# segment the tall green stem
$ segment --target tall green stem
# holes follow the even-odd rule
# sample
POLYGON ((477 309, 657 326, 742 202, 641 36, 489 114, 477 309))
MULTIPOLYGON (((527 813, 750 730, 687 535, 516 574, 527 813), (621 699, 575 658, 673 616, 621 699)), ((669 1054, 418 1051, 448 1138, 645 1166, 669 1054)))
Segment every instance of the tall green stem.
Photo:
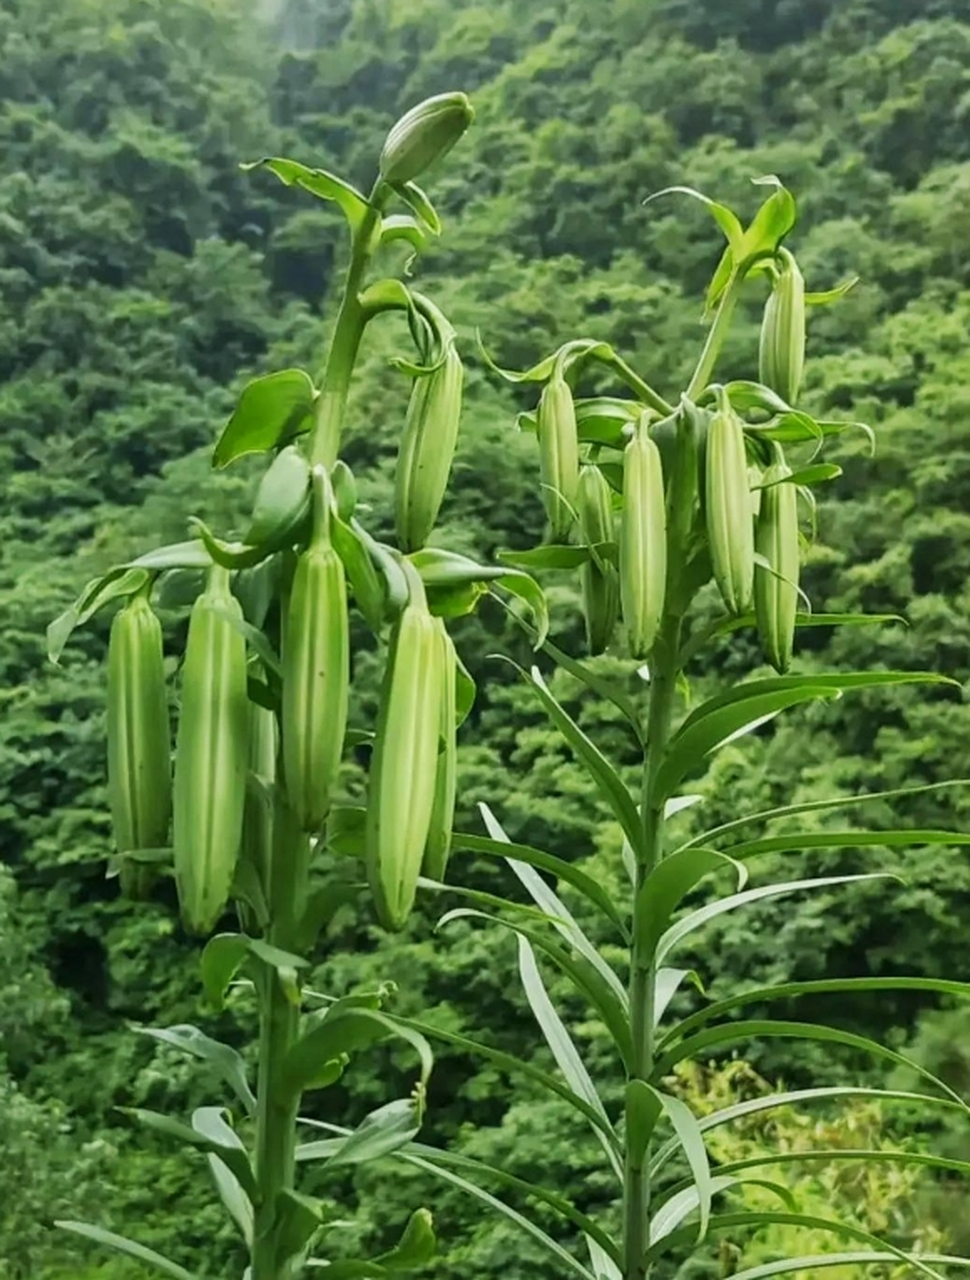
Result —
MULTIPOLYGON (((287 1055, 300 1034, 300 1011, 275 969, 266 967, 257 984, 260 1024, 258 1097, 255 1145, 255 1174, 258 1193, 251 1261, 251 1280, 290 1280, 294 1273, 292 1263, 280 1260, 277 1230, 280 1195, 294 1187, 296 1127, 300 1096, 286 1087, 284 1068, 287 1055)), ((381 216, 381 184, 376 185, 365 214, 353 233, 350 261, 327 358, 310 447, 311 463, 332 467, 337 458, 352 374, 368 317, 358 298, 373 246, 374 233, 381 216)), ((278 790, 274 811, 273 835, 264 888, 269 917, 266 940, 283 951, 297 950, 296 932, 306 895, 310 852, 308 839, 293 819, 284 796, 278 790)))
POLYGON ((687 399, 694 400, 707 385, 712 374, 724 340, 727 334, 738 299, 742 280, 735 274, 726 286, 693 375, 686 392, 687 399))
MULTIPOLYGON (((300 1031, 300 1013, 275 968, 264 968, 257 986, 260 1006, 259 1070, 255 1152, 255 1172, 259 1196, 252 1254, 252 1280, 290 1280, 292 1268, 278 1259, 275 1226, 280 1193, 293 1188, 295 1171, 296 1121, 301 1097, 286 1088, 283 1076, 285 1060, 300 1031)), ((300 910, 306 898, 310 851, 308 837, 300 831, 282 797, 275 804, 273 836, 266 889, 270 920, 266 933, 267 941, 282 950, 293 951, 300 910)))
POLYGON ((378 182, 371 193, 366 213, 354 231, 351 247, 351 258, 325 367, 310 448, 310 463, 332 467, 337 458, 351 379, 367 317, 359 298, 360 288, 372 250, 374 233, 381 217, 382 184, 378 182))
MULTIPOLYGON (((651 682, 641 801, 642 840, 636 864, 635 903, 647 878, 662 856, 664 809, 652 803, 653 783, 666 751, 676 690, 677 658, 681 621, 680 616, 668 616, 652 653, 650 667, 651 682)), ((632 1078, 647 1081, 653 1072, 656 971, 653 956, 642 953, 634 930, 629 986, 633 1046, 632 1078)), ((649 1150, 640 1163, 635 1163, 628 1147, 624 1172, 624 1280, 644 1280, 650 1206, 649 1150)))

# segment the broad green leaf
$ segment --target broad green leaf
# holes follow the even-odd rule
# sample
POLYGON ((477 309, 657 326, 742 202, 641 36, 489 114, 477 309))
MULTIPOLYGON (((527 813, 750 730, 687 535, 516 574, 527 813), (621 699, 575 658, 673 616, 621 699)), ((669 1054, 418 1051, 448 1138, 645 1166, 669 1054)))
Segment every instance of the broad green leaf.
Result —
POLYGON ((189 520, 190 529, 197 533, 213 563, 231 570, 246 569, 256 567, 282 547, 276 542, 254 546, 241 542, 230 542, 216 536, 201 519, 194 517, 189 520))
POLYGON ((842 468, 835 464, 829 463, 820 463, 797 469, 789 476, 760 482, 751 486, 752 491, 761 490, 775 486, 780 483, 787 483, 809 485, 834 479, 842 475, 842 468))
POLYGON ((413 215, 406 214, 387 215, 381 221, 380 240, 381 245, 403 240, 409 244, 416 252, 420 252, 428 243, 428 233, 413 215))
POLYGON ((590 559, 590 548, 570 545, 556 545, 550 544, 523 551, 499 551, 496 558, 505 564, 529 571, 547 569, 571 569, 579 567, 590 559))
POLYGON ((258 378, 248 383, 241 395, 237 405, 215 448, 213 464, 221 468, 247 453, 268 451, 278 447, 309 428, 309 419, 313 409, 317 393, 308 374, 300 369, 292 368, 258 378))
POLYGON ((127 1238, 94 1225, 72 1220, 55 1220, 53 1224, 57 1228, 75 1233, 96 1243, 104 1245, 162 1272, 176 1280, 201 1280, 197 1276, 153 1250, 127 1238))
POLYGON ((406 1271, 425 1266, 436 1253, 437 1241, 434 1233, 432 1214, 424 1207, 413 1212, 397 1245, 391 1250, 378 1256, 375 1260, 389 1271, 406 1271))
POLYGON ((722 694, 709 699, 688 716, 673 736, 655 783, 654 802, 658 804, 671 795, 686 773, 697 765, 704 755, 730 739, 748 726, 804 702, 837 695, 852 690, 919 683, 936 684, 955 684, 950 678, 927 672, 854 672, 784 676, 744 682, 722 694))
MULTIPOLYGON (((571 1089, 580 1096, 608 1123, 606 1113, 595 1086, 570 1036, 549 997, 539 971, 534 952, 528 940, 519 933, 519 972, 530 1007, 558 1066, 571 1089)), ((618 1179, 623 1179, 622 1166, 613 1144, 604 1137, 602 1128, 596 1127, 594 1131, 618 1179)))
POLYGON ((158 548, 146 553, 129 562, 129 567, 146 569, 159 572, 174 569, 187 569, 206 570, 212 567, 213 561, 201 540, 195 539, 158 548))
POLYGON ((189 1024, 180 1024, 169 1028, 135 1028, 138 1032, 208 1063, 215 1068, 218 1074, 232 1089, 249 1114, 255 1112, 256 1100, 249 1086, 244 1061, 235 1049, 207 1036, 197 1028, 189 1024))
POLYGON ((663 1036, 656 1047, 659 1054, 675 1039, 680 1039, 702 1026, 746 1005, 793 999, 801 995, 836 994, 849 994, 856 991, 897 991, 906 990, 937 993, 962 998, 970 998, 970 983, 942 979, 907 977, 861 977, 812 980, 785 983, 753 988, 715 1002, 685 1018, 663 1036))
POLYGON ((476 683, 465 666, 459 654, 456 651, 456 728, 460 727, 466 720, 474 705, 477 691, 476 683))
POLYGON ((252 546, 284 540, 309 512, 310 467, 298 446, 290 445, 281 450, 263 476, 257 492, 251 521, 243 541, 252 546))
POLYGON ((369 209, 365 196, 349 183, 324 169, 308 167, 291 159, 276 157, 264 157, 259 160, 243 164, 239 167, 246 172, 262 167, 271 171, 286 185, 300 187, 322 200, 337 202, 353 230, 358 227, 369 209))
POLYGON ((420 1129, 423 1107, 415 1097, 394 1100, 368 1114, 354 1130, 340 1142, 327 1161, 327 1168, 357 1164, 375 1160, 392 1153, 410 1141, 420 1129))
POLYGON ((365 311, 404 310, 409 312, 413 307, 413 299, 406 285, 393 277, 372 282, 359 296, 359 302, 365 311))
POLYGON ((696 771, 708 754, 768 722, 782 712, 807 701, 836 696, 827 685, 811 683, 806 677, 801 686, 756 694, 742 700, 696 713, 672 737, 660 767, 655 775, 651 795, 651 804, 655 807, 662 805, 676 790, 690 773, 696 771))
POLYGON ((358 901, 364 888, 361 883, 349 882, 336 877, 328 877, 313 884, 306 895, 294 938, 294 943, 300 951, 308 953, 312 951, 321 933, 330 923, 340 908, 358 901))
POLYGON ((325 1220, 325 1208, 322 1202, 315 1198, 298 1192, 291 1188, 284 1188, 277 1195, 275 1202, 275 1221, 274 1230, 277 1266, 282 1267, 284 1263, 302 1253, 325 1220))
MULTIPOLYGON (((509 853, 505 859, 534 901, 549 918, 562 937, 597 970, 606 984, 612 988, 623 1009, 628 1012, 628 1001, 626 989, 612 969, 580 927, 565 905, 529 863, 519 861, 509 853)), ((511 842, 486 803, 480 802, 479 807, 491 838, 509 848, 511 842)))
POLYGON ((563 1083, 528 1060, 477 1042, 456 1032, 446 1030, 425 1022, 392 1016, 392 1021, 420 1032, 430 1039, 435 1039, 475 1056, 485 1059, 497 1069, 514 1077, 523 1076, 566 1102, 581 1114, 610 1141, 615 1150, 619 1151, 615 1131, 600 1106, 594 1106, 563 1083))
POLYGON ((638 809, 625 785, 605 757, 553 696, 547 686, 538 667, 533 666, 530 676, 519 668, 523 676, 533 689, 550 719, 585 767, 604 798, 609 804, 634 850, 638 850, 642 845, 643 836, 638 809))
POLYGON ((774 186, 772 194, 766 199, 745 231, 741 240, 735 251, 737 267, 744 272, 758 259, 774 255, 782 241, 795 225, 796 211, 794 198, 775 175, 768 175, 752 180, 758 185, 774 186))
POLYGON ((410 207, 412 211, 432 235, 437 236, 441 233, 441 224, 438 214, 429 198, 420 186, 412 181, 392 184, 393 189, 400 198, 410 207))
POLYGON ((658 863, 644 881, 637 895, 634 916, 634 934, 640 956, 646 960, 652 958, 662 935, 669 926, 671 916, 683 899, 709 874, 728 867, 736 874, 738 890, 742 889, 747 877, 745 870, 741 864, 712 850, 703 848, 691 848, 670 855, 658 863))
POLYGON ((656 963, 660 965, 673 949, 691 933, 714 918, 743 906, 805 890, 809 891, 839 885, 895 878, 885 873, 863 874, 821 877, 761 886, 715 900, 692 912, 669 927, 659 941, 656 951, 656 963))
POLYGON ((149 574, 142 568, 118 566, 99 578, 94 579, 87 584, 74 604, 48 625, 46 632, 47 654, 50 661, 56 665, 73 630, 82 625, 110 601, 131 595, 143 589, 149 580, 149 574))
POLYGON ((355 602, 368 625, 375 634, 380 634, 384 621, 386 590, 386 579, 376 566, 367 543, 361 538, 357 521, 346 522, 334 512, 331 521, 331 536, 333 545, 343 564, 355 602))
POLYGON ((480 586, 484 590, 490 582, 522 599, 530 609, 539 635, 537 649, 548 632, 548 610, 544 593, 538 583, 527 573, 503 566, 484 566, 460 554, 437 548, 425 548, 408 557, 419 573, 426 589, 431 593, 456 587, 480 586))
MULTIPOLYGON (((230 1215, 237 1224, 246 1243, 251 1244, 253 1238, 254 1220, 253 1205, 239 1179, 220 1156, 209 1152, 207 1159, 219 1196, 230 1215)), ((245 1148, 235 1131, 226 1123, 222 1109, 214 1107, 200 1107, 192 1114, 192 1127, 204 1136, 226 1147, 237 1149, 245 1154, 245 1148)))
POLYGON ((932 1073, 907 1056, 892 1050, 865 1036, 820 1024, 763 1019, 734 1022, 700 1031, 681 1040, 656 1060, 653 1073, 655 1080, 662 1080, 678 1062, 693 1058, 707 1059, 708 1051, 760 1038, 788 1038, 835 1044, 854 1049, 912 1071, 962 1106, 966 1105, 957 1093, 932 1073))
POLYGON ((201 977, 206 996, 217 1011, 223 1010, 225 993, 243 962, 248 951, 248 936, 236 933, 221 933, 210 938, 204 947, 200 960, 201 977))
MULTIPOLYGON (((140 1108, 121 1108, 122 1113, 130 1117, 145 1127, 161 1134, 219 1157, 240 1183, 243 1190, 254 1203, 258 1194, 254 1175, 246 1151, 233 1132, 231 1141, 227 1141, 221 1136, 215 1137, 163 1114, 140 1108)), ((202 1108, 201 1111, 215 1111, 217 1108, 202 1108)))
POLYGON ((325 1079, 329 1063, 392 1035, 403 1039, 415 1049, 420 1063, 422 1085, 426 1085, 433 1065, 433 1055, 425 1038, 418 1032, 372 1008, 365 1007, 352 996, 346 1001, 338 1001, 314 1027, 306 1032, 292 1047, 284 1060, 281 1073, 283 1089, 296 1094, 313 1087, 323 1071, 325 1079))
POLYGON ((577 865, 528 846, 455 831, 452 838, 452 850, 514 859, 544 871, 569 884, 591 904, 600 910, 619 931, 624 940, 628 940, 628 928, 610 895, 600 882, 580 869, 577 865))
POLYGON ((236 973, 248 955, 252 955, 280 973, 288 973, 293 970, 307 967, 309 962, 304 958, 277 948, 261 940, 237 933, 224 933, 213 936, 204 947, 200 961, 203 985, 209 999, 217 1010, 223 1009, 225 992, 236 973))

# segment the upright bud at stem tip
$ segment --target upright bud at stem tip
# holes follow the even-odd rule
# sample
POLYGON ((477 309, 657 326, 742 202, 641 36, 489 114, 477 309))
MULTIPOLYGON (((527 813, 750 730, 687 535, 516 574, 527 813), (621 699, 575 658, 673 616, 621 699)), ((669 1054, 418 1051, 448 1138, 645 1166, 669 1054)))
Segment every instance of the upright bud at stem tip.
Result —
POLYGON ((452 148, 472 122, 474 112, 465 93, 453 92, 431 97, 410 110, 392 127, 382 149, 379 166, 381 176, 387 183, 398 184, 414 180, 452 148))

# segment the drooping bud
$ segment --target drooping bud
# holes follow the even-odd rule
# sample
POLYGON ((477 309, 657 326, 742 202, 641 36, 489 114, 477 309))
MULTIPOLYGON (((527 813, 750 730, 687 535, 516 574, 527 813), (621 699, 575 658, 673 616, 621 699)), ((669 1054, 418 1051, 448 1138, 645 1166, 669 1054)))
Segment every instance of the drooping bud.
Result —
POLYGON ((170 725, 164 668, 161 626, 145 594, 140 593, 115 615, 111 629, 108 662, 108 789, 115 842, 120 856, 120 875, 123 892, 130 897, 146 897, 154 879, 152 866, 124 856, 129 853, 159 849, 167 844, 172 805, 170 725))
POLYGON ((660 453, 657 444, 651 439, 646 422, 642 422, 624 452, 623 489, 623 508, 620 519, 619 554, 619 570, 622 613, 632 654, 641 659, 649 652, 659 628, 664 609, 667 568, 667 537, 664 480, 660 453))
POLYGON ((284 776, 289 803, 301 829, 311 834, 321 826, 329 810, 333 789, 340 769, 348 710, 349 670, 349 629, 344 566, 330 539, 330 488, 324 467, 314 470, 314 531, 310 546, 299 556, 291 590, 283 650, 282 740, 284 776))
POLYGON ((574 522, 579 483, 579 446, 575 406, 570 388, 562 376, 554 374, 543 390, 537 412, 537 430, 540 455, 540 476, 543 500, 550 523, 550 535, 553 541, 566 541, 574 522))
POLYGON ((242 609, 230 590, 229 571, 217 566, 210 570, 206 591, 196 600, 191 613, 183 669, 182 692, 174 771, 174 868, 182 917, 189 931, 203 935, 213 929, 229 898, 241 842, 249 752, 246 641, 230 617, 242 623, 242 609))
POLYGON ((455 145, 472 121, 475 113, 467 96, 459 91, 434 96, 417 105, 400 118, 387 135, 381 154, 379 165, 381 177, 388 183, 397 184, 414 180, 455 145))
POLYGON ((393 631, 382 690, 370 772, 366 832, 366 865, 379 920, 386 929, 396 932, 404 927, 412 907, 432 821, 435 802, 441 703, 445 690, 444 651, 438 624, 429 612, 420 587, 402 613, 393 631))
MULTIPOLYGON (((616 566, 596 551, 596 558, 592 558, 581 567, 583 606, 589 652, 594 655, 604 652, 613 636, 619 616, 619 584, 616 566)), ((582 537, 588 547, 597 548, 615 540, 611 492, 607 481, 600 468, 594 465, 585 465, 581 470, 578 487, 578 510, 582 537)))
POLYGON ((803 373, 806 341, 804 280, 793 255, 782 247, 779 252, 781 264, 765 308, 760 339, 759 362, 759 378, 762 384, 773 390, 789 405, 794 406, 798 397, 803 373))
POLYGON ((725 605, 731 614, 741 615, 751 607, 754 581, 754 523, 743 424, 723 393, 718 408, 709 425, 705 455, 705 515, 709 550, 714 577, 725 605))
POLYGON ((446 489, 456 447, 461 409, 464 372, 462 362, 452 342, 448 347, 443 363, 430 373, 417 378, 413 386, 398 458, 396 474, 396 518, 398 538, 403 550, 410 552, 423 547, 434 526, 446 489))

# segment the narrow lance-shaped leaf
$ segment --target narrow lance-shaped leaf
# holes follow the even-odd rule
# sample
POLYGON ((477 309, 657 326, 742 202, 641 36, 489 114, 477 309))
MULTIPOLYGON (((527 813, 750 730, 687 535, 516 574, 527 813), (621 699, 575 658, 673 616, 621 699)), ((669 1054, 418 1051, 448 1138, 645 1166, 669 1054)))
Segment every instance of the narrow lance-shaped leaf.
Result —
POLYGON ((642 843, 642 830, 637 807, 625 785, 602 753, 551 694, 538 668, 534 666, 529 676, 519 668, 520 672, 533 689, 550 719, 580 760, 610 806, 634 849, 639 849, 642 843))
MULTIPOLYGON (((614 991, 623 1008, 627 1009, 627 992, 620 980, 578 924, 561 900, 529 864, 508 855, 506 860, 536 903, 547 916, 564 939, 595 968, 603 979, 614 991)), ((509 844, 508 837, 486 804, 481 803, 479 807, 490 835, 494 840, 509 844)))
POLYGON ((56 1220, 53 1225, 60 1229, 69 1231, 128 1256, 177 1280, 201 1280, 185 1268, 161 1255, 156 1251, 115 1233, 91 1224, 70 1220, 56 1220))
MULTIPOLYGON (((545 1039, 563 1075, 572 1089, 581 1096, 606 1120, 606 1114, 594 1084, 574 1044, 549 997, 539 972, 534 953, 528 940, 519 934, 519 972, 527 998, 545 1039)), ((601 1129, 595 1128, 595 1132, 617 1177, 622 1180, 622 1167, 613 1144, 604 1139, 601 1129)))
POLYGON ((892 877, 885 873, 871 873, 860 875, 836 876, 814 878, 762 886, 725 897, 709 903, 684 917, 668 928, 659 941, 656 952, 656 961, 659 965, 683 939, 702 925, 722 914, 756 902, 805 890, 812 891, 817 889, 892 877))

